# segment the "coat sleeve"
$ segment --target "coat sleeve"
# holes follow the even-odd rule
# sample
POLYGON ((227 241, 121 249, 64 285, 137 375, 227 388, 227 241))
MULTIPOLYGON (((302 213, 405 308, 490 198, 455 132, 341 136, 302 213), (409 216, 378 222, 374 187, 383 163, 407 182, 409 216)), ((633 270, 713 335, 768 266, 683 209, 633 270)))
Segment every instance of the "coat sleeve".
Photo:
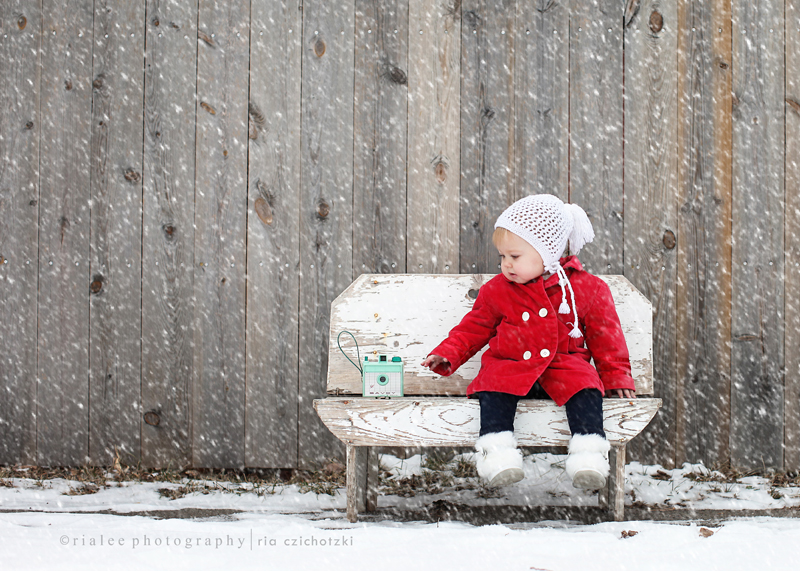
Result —
POLYGON ((485 284, 479 291, 478 296, 471 311, 467 313, 459 324, 451 330, 447 338, 433 350, 429 353, 445 358, 449 363, 433 368, 434 373, 444 376, 448 376, 454 373, 460 366, 471 358, 486 345, 496 332, 496 328, 503 317, 492 308, 492 303, 487 303, 487 287, 485 284))
POLYGON ((606 283, 598 279, 598 288, 593 302, 588 312, 583 318, 584 331, 586 344, 592 355, 596 369, 606 390, 617 389, 628 389, 635 390, 634 380, 631 375, 631 368, 628 348, 623 333, 610 289, 606 283))

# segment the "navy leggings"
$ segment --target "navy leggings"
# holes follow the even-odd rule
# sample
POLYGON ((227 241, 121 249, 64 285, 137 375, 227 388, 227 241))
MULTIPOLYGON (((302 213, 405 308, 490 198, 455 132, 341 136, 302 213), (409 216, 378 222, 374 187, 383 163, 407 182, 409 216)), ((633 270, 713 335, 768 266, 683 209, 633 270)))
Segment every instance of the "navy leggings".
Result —
MULTIPOLYGON (((524 398, 529 399, 546 399, 550 398, 537 381, 525 397, 505 393, 484 391, 475 393, 480 402, 480 413, 481 417, 480 436, 490 433, 514 430, 514 419, 518 401, 524 398)), ((602 410, 602 395, 600 391, 594 388, 581 390, 568 400, 565 406, 568 423, 572 434, 597 434, 604 437, 602 410)))

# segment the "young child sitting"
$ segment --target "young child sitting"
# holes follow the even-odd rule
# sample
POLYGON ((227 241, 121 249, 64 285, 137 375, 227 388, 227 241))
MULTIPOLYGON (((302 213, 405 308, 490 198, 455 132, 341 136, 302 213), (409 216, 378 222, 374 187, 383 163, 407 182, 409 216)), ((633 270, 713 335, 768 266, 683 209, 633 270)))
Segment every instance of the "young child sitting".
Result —
POLYGON ((480 435, 476 442, 478 474, 492 486, 508 485, 523 479, 522 457, 513 434, 516 405, 521 398, 550 398, 565 408, 571 434, 566 470, 576 488, 598 489, 604 486, 609 472, 608 456, 609 446, 603 428, 602 395, 634 398, 635 385, 630 373, 629 354, 609 288, 605 282, 584 270, 576 255, 560 258, 568 243, 573 255, 594 238, 593 228, 584 211, 578 205, 566 204, 553 195, 532 195, 515 202, 496 221, 493 242, 499 251, 502 273, 482 286, 472 309, 421 364, 440 375, 449 376, 487 344, 479 373, 467 389, 467 397, 480 399, 480 435))

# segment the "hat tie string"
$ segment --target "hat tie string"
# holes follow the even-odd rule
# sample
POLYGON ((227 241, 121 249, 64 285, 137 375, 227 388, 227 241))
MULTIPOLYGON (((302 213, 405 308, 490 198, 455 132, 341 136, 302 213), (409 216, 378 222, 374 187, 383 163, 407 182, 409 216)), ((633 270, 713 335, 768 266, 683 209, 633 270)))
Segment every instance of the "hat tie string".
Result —
POLYGON ((558 311, 561 314, 567 314, 570 312, 570 308, 567 302, 566 289, 569 289, 572 306, 572 310, 575 317, 572 330, 570 331, 569 336, 573 338, 578 338, 583 336, 578 324, 578 317, 575 300, 574 291, 564 269, 563 269, 559 263, 556 268, 556 272, 559 278, 559 282, 562 292, 562 301, 558 311))

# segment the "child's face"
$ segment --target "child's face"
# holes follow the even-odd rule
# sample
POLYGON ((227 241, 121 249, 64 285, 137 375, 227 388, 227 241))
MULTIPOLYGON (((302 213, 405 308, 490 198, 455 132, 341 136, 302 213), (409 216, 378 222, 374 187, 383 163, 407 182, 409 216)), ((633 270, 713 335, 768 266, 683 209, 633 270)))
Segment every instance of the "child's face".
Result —
POLYGON ((544 272, 543 260, 538 251, 526 241, 515 234, 508 232, 502 240, 497 243, 501 264, 501 270, 504 276, 510 281, 522 284, 526 283, 541 276, 544 272))

